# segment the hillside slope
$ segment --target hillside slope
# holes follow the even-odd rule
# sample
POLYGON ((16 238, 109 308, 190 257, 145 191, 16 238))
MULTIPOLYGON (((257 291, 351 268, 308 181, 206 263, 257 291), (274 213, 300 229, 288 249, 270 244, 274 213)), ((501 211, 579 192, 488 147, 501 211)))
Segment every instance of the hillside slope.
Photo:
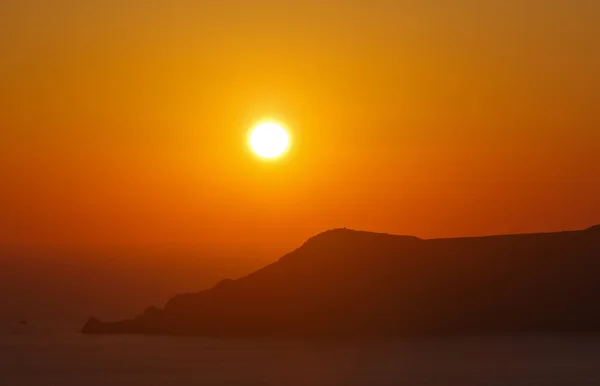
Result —
POLYGON ((93 318, 84 326, 83 333, 199 334, 204 335, 254 334, 353 335, 456 333, 550 332, 600 332, 600 227, 582 231, 538 234, 430 240, 340 229, 325 232, 311 238, 302 246, 274 263, 238 280, 227 280, 206 291, 175 296, 162 309, 152 308, 134 319, 105 324, 93 318))

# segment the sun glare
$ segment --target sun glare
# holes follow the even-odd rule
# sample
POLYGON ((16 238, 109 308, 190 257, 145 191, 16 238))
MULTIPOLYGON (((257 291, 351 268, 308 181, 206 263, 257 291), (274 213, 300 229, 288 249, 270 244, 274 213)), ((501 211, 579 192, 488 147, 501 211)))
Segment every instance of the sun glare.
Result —
POLYGON ((251 148, 259 157, 270 159, 278 157, 284 153, 289 146, 289 136, 285 129, 279 124, 272 122, 266 122, 257 125, 252 131, 250 135, 249 142, 251 148))

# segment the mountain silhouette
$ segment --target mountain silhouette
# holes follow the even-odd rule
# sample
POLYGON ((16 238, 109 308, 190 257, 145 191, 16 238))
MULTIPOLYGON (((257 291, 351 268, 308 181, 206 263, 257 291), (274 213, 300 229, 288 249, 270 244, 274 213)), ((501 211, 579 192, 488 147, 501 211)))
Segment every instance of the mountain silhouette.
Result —
POLYGON ((373 233, 343 229, 327 231, 311 238, 300 247, 271 264, 245 277, 235 280, 224 280, 209 290, 175 296, 161 309, 151 307, 144 314, 129 320, 106 323, 91 318, 82 329, 84 333, 117 333, 203 335, 258 334, 287 334, 333 336, 443 334, 514 333, 600 333, 600 225, 589 230, 552 233, 426 240, 415 237, 373 233))

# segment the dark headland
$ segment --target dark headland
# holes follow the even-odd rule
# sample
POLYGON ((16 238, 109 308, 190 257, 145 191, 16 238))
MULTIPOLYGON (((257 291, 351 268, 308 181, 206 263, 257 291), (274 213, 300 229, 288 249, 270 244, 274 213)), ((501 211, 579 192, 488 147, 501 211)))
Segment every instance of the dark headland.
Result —
POLYGON ((443 334, 516 333, 600 333, 600 225, 583 231, 467 238, 423 240, 415 237, 380 234, 342 229, 327 231, 311 238, 299 248, 271 264, 243 278, 223 281, 212 288, 200 292, 175 296, 161 309, 152 306, 143 314, 132 319, 115 322, 103 322, 91 317, 82 332, 91 334, 114 333, 189 335, 284 334, 331 336, 443 334))

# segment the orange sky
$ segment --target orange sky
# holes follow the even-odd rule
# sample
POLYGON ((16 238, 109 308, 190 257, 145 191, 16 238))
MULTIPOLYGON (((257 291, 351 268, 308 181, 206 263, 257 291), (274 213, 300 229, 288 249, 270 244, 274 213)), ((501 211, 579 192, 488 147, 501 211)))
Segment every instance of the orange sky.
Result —
POLYGON ((291 249, 309 236, 329 228, 342 227, 433 237, 575 229, 600 223, 600 4, 596 1, 501 1, 259 1, 60 1, 27 0, 0 3, 0 244, 106 244, 129 245, 180 244, 291 249), (275 118, 288 125, 294 142, 287 157, 276 162, 262 162, 247 150, 246 133, 251 124, 266 118, 275 118))

